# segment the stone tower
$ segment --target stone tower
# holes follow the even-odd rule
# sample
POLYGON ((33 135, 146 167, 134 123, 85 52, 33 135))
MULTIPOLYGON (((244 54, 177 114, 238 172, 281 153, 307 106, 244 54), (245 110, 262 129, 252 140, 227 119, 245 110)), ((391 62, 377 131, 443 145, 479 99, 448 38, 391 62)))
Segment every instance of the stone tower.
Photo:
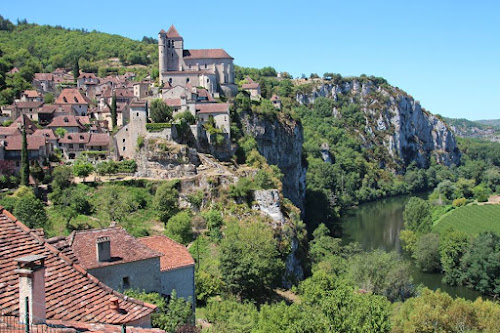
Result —
POLYGON ((166 60, 167 62, 166 53, 166 32, 162 29, 159 33, 158 37, 159 57, 159 76, 161 81, 162 75, 161 75, 166 69, 166 60))
POLYGON ((166 65, 167 71, 182 71, 184 66, 183 57, 183 38, 179 34, 173 24, 169 29, 166 34, 166 40, 167 46, 166 44, 167 56, 166 65))

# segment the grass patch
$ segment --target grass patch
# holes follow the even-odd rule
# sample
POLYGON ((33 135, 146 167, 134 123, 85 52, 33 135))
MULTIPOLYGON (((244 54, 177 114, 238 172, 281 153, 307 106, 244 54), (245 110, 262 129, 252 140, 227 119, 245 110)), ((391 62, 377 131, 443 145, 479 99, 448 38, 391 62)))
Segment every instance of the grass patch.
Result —
POLYGON ((434 226, 434 231, 439 232, 443 232, 450 228, 451 228, 463 231, 471 235, 475 235, 485 231, 491 231, 500 235, 500 205, 470 205, 458 208, 457 208, 442 217, 434 226))

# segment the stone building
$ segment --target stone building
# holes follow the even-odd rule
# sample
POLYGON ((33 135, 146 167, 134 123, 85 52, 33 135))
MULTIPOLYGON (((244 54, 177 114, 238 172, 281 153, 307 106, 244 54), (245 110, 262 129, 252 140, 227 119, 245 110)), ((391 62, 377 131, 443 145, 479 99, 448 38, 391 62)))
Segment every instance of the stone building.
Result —
POLYGON ((147 104, 143 100, 138 102, 133 102, 130 106, 130 122, 121 128, 115 135, 116 148, 117 159, 133 159, 136 153, 138 138, 143 137, 144 138, 147 134, 146 128, 147 118, 147 104))
POLYGON ((205 88, 212 94, 217 95, 222 92, 226 95, 233 96, 237 91, 237 87, 234 83, 234 68, 233 59, 224 49, 210 49, 192 50, 184 49, 184 41, 173 25, 172 25, 166 33, 163 29, 159 33, 158 41, 159 49, 159 64, 160 82, 168 86, 184 85, 189 84, 193 86, 200 86, 205 88))
MULTIPOLYGON (((38 232, 29 228, 10 213, 0 206, 0 254, 1 279, 0 288, 0 307, 2 315, 9 315, 24 318, 24 301, 27 295, 31 295, 30 312, 30 323, 40 323, 57 321, 60 326, 62 321, 77 321, 81 323, 124 324, 131 326, 151 327, 151 314, 155 311, 156 306, 129 298, 113 290, 88 272, 82 267, 71 253, 70 248, 59 249, 57 244, 46 239, 38 232)), ((19 332, 19 330, 14 331, 7 328, 6 332, 19 332)), ((5 328, 4 322, 1 327, 3 332, 5 328)), ((101 325, 101 333, 105 326, 101 325)), ((63 332, 73 332, 67 330, 63 332)))
POLYGON ((185 246, 174 241, 167 237, 162 235, 138 238, 138 241, 152 249, 162 254, 160 258, 160 264, 161 294, 170 296, 174 289, 178 297, 186 299, 191 299, 193 306, 195 301, 195 263, 193 258, 185 246))
POLYGON ((73 232, 67 239, 68 244, 79 263, 91 274, 110 287, 115 290, 123 290, 131 288, 141 290, 148 292, 161 292, 160 281, 160 258, 161 254, 151 249, 138 241, 121 227, 110 227, 110 228, 79 231, 73 232))

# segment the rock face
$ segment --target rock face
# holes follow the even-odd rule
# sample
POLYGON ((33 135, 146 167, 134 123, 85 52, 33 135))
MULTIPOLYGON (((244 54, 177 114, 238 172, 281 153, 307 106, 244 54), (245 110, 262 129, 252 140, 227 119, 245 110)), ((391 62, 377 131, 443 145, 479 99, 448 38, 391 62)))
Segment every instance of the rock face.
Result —
MULTIPOLYGON (((421 168, 427 166, 431 155, 435 157, 437 162, 444 165, 459 164, 461 155, 453 132, 443 120, 422 108, 419 102, 403 91, 387 84, 378 84, 368 79, 350 79, 338 83, 318 84, 309 92, 296 94, 296 100, 301 104, 307 105, 313 104, 316 98, 321 97, 330 98, 337 102, 340 98, 348 98, 351 103, 357 102, 365 114, 366 122, 365 127, 356 129, 365 147, 382 144, 399 167, 405 167, 414 160, 421 168)), ((332 115, 338 118, 343 115, 333 106, 332 115)))
POLYGON ((253 192, 254 200, 256 203, 253 208, 254 209, 259 210, 271 217, 275 223, 275 227, 278 226, 282 226, 285 221, 283 214, 281 211, 281 205, 279 196, 279 192, 276 188, 272 190, 257 190, 253 192))
POLYGON ((276 165, 280 168, 283 174, 283 195, 287 198, 304 213, 304 209, 306 170, 302 163, 303 128, 299 122, 293 121, 285 121, 261 119, 255 115, 244 115, 241 120, 245 133, 251 135, 256 139, 259 151, 266 159, 269 164, 276 165))
MULTIPOLYGON (((269 190, 257 190, 253 192, 253 196, 256 203, 253 207, 253 209, 259 210, 270 217, 274 222, 273 228, 277 227, 282 228, 286 221, 281 209, 281 205, 279 193, 278 189, 273 189, 269 190)), ((291 238, 290 252, 285 261, 285 273, 282 278, 282 283, 285 288, 290 288, 294 282, 303 280, 304 274, 302 266, 300 261, 297 257, 297 252, 299 245, 297 238, 291 238)))

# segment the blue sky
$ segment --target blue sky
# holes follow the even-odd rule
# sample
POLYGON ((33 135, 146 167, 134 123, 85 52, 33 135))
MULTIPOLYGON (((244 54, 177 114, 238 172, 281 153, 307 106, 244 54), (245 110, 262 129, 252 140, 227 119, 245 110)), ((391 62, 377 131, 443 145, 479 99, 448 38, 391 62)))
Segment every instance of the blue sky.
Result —
POLYGON ((21 1, 1 1, 0 14, 12 20, 25 18, 30 22, 101 31, 139 39, 146 35, 156 37, 159 30, 174 24, 184 39, 187 48, 223 48, 234 57, 237 65, 255 67, 272 66, 281 71, 287 71, 298 77, 302 74, 333 72, 347 76, 364 74, 384 77, 392 84, 405 90, 431 112, 451 117, 464 117, 470 119, 483 119, 500 118, 500 107, 497 99, 500 95, 500 1, 422 0, 418 1, 285 1, 197 1, 54 1, 44 2, 25 0, 21 1))

